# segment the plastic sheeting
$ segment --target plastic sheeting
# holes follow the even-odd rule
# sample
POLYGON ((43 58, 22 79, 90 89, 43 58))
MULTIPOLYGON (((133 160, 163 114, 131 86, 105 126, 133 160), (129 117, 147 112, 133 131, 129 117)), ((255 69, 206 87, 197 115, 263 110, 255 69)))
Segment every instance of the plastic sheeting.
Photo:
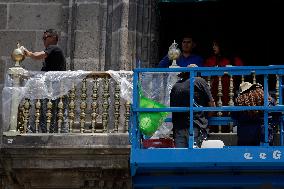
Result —
MULTIPOLYGON (((39 99, 43 99, 47 98, 53 100, 59 98, 60 96, 67 95, 70 89, 72 88, 73 84, 77 85, 84 78, 92 72, 88 71, 84 71, 78 70, 80 71, 66 71, 56 72, 52 71, 48 72, 41 72, 27 71, 20 77, 20 81, 19 86, 15 87, 13 84, 13 80, 11 76, 7 74, 5 80, 5 84, 2 93, 2 110, 3 114, 2 118, 5 126, 9 125, 10 120, 12 117, 10 116, 18 116, 16 115, 11 115, 11 107, 18 104, 25 98, 32 100, 39 99), (12 103, 12 99, 14 99, 13 105, 12 103)), ((3 130, 8 129, 7 127, 3 130)))
MULTIPOLYGON (((170 106, 170 92, 173 86, 178 80, 177 73, 173 73, 171 72, 167 73, 151 72, 141 73, 139 76, 139 83, 140 91, 144 96, 148 98, 156 101, 167 106, 170 106)), ((133 72, 129 71, 130 72, 122 71, 112 71, 108 71, 108 72, 114 80, 120 84, 120 93, 121 97, 128 101, 132 103, 133 95, 132 97, 133 87, 133 72)), ((172 130, 172 123, 168 123, 164 122, 153 135, 152 138, 168 138, 172 130)), ((170 113, 168 117, 171 117, 171 113, 170 113)))
MULTIPOLYGON (((140 91, 144 96, 148 98, 156 101, 167 106, 170 106, 170 92, 173 86, 178 80, 177 73, 171 73, 148 72, 146 73, 141 73, 139 76, 139 83, 140 91)), ((132 78, 133 80, 133 72, 117 71, 108 71, 112 78, 116 79, 116 82, 120 83, 121 97, 128 101, 132 103, 132 99, 133 83, 132 78)), ((168 138, 172 130, 172 123, 168 123, 164 122, 158 129, 151 138, 168 138)), ((171 117, 171 113, 170 113, 168 117, 171 117)))
POLYGON ((110 71, 105 71, 119 84, 120 88, 120 97, 131 103, 132 103, 133 81, 133 72, 131 71, 126 71, 120 70, 122 71, 118 71, 108 70, 110 71))
MULTIPOLYGON (((23 96, 31 100, 48 98, 53 100, 59 98, 59 97, 67 94, 72 87, 73 83, 76 85, 84 78, 92 72, 88 71, 84 71, 78 70, 80 71, 62 71, 58 72, 54 71, 46 72, 36 72, 30 71, 23 77, 19 88, 21 88, 21 97, 23 96)), ((4 89, 5 90, 11 87, 13 88, 13 82, 11 77, 7 75, 5 84, 4 89)))
MULTIPOLYGON (((18 87, 13 87, 13 79, 7 73, 5 80, 5 85, 2 92, 3 118, 4 125, 8 126, 11 114, 12 98, 16 98, 16 102, 19 103, 26 98, 31 100, 40 99, 56 99, 63 95, 67 95, 73 85, 79 84, 87 75, 93 72, 80 70, 78 71, 47 72, 41 72, 27 71, 24 76, 21 77, 21 81, 18 87)), ((169 106, 170 102, 169 96, 172 87, 176 82, 178 78, 176 73, 153 73, 140 73, 140 84, 143 95, 149 98, 166 105, 169 106)), ((110 70, 106 72, 120 85, 120 97, 131 103, 132 103, 133 79, 133 71, 114 71, 110 70)), ((165 124, 158 131, 158 135, 166 133, 167 134, 171 129, 165 124)))
MULTIPOLYGON (((140 76, 141 89, 144 96, 163 104, 167 106, 170 106, 170 92, 173 86, 178 80, 177 73, 171 72, 167 73, 163 73, 155 72, 157 73, 150 72, 146 72, 148 73, 141 73, 140 76)), ((167 138, 171 132, 172 130, 172 123, 168 122, 164 122, 153 135, 152 138, 167 138)), ((171 113, 170 113, 168 117, 171 117, 171 113)))

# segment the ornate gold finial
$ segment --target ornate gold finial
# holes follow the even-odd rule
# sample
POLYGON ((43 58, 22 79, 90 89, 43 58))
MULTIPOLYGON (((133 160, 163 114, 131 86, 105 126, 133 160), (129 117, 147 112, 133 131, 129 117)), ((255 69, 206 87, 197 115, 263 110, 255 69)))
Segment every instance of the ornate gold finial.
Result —
POLYGON ((169 59, 172 60, 173 60, 172 65, 169 67, 179 67, 176 63, 176 59, 178 59, 181 53, 182 52, 178 49, 180 48, 177 48, 178 45, 175 41, 174 39, 174 41, 169 48, 168 55, 169 59))
POLYGON ((13 50, 12 54, 11 55, 12 60, 16 62, 15 65, 15 67, 20 67, 20 62, 24 60, 25 58, 24 48, 22 45, 21 47, 19 41, 17 44, 17 48, 13 50))

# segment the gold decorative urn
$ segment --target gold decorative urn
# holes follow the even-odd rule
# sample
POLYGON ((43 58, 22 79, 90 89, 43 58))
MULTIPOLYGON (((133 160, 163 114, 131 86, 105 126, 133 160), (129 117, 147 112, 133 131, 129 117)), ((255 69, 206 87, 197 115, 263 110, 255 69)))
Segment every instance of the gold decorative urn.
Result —
POLYGON ((22 45, 21 47, 19 43, 17 43, 17 48, 13 50, 12 54, 11 55, 12 60, 15 61, 15 67, 19 67, 20 66, 20 62, 22 62, 25 58, 24 48, 22 45))
POLYGON ((179 57, 181 53, 180 49, 177 47, 178 45, 175 41, 174 39, 174 41, 169 48, 168 55, 169 59, 172 60, 172 66, 171 64, 170 68, 179 67, 176 63, 176 61, 179 57))

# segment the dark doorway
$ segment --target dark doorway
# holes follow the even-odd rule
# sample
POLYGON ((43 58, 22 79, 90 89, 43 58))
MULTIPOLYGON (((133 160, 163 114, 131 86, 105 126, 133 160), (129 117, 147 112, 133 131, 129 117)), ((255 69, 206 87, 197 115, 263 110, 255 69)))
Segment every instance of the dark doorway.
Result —
POLYGON ((197 43, 197 53, 201 55, 205 58, 210 55, 211 49, 211 42, 213 38, 220 38, 226 42, 228 50, 232 53, 241 57, 246 65, 275 65, 284 64, 282 56, 284 49, 284 30, 282 24, 282 20, 284 17, 284 11, 282 11, 281 1, 274 0, 266 1, 253 1, 255 2, 240 0, 218 0, 214 1, 192 1, 184 3, 178 2, 159 2, 160 20, 160 42, 159 57, 162 58, 167 52, 169 46, 175 39, 180 44, 182 35, 186 32, 190 32, 195 36, 197 43))

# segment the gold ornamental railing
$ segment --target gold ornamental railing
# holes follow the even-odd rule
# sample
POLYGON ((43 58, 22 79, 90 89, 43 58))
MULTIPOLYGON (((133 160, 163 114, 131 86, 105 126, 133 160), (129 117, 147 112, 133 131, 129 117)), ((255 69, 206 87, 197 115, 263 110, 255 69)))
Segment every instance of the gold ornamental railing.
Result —
MULTIPOLYGON (((17 112, 17 116, 16 134, 33 133, 127 133, 129 128, 130 108, 130 102, 120 97, 121 90, 120 83, 113 79, 108 72, 90 72, 78 82, 71 82, 71 86, 67 93, 55 99, 48 98, 40 99, 35 99, 23 98, 18 104, 18 111, 10 111, 17 112)), ((208 84, 211 88, 212 93, 215 99, 217 106, 234 106, 234 96, 236 95, 237 87, 241 82, 248 81, 256 84, 256 75, 252 72, 251 76, 244 77, 238 76, 230 76, 226 73, 222 76, 215 76, 207 78, 208 84)), ((228 126, 214 126, 214 129, 211 128, 211 132, 224 133, 233 133, 233 122, 228 126)), ((270 79, 275 87, 274 96, 275 100, 279 103, 279 75, 274 75, 276 76, 270 79)), ((217 112, 217 116, 230 116, 230 112, 217 112)), ((65 86, 64 82, 60 82, 59 89, 65 86)))
POLYGON ((54 100, 50 99, 39 99, 31 100, 26 98, 20 102, 19 107, 17 130, 21 133, 110 133, 123 133, 128 132, 128 125, 130 113, 130 103, 120 98, 120 90, 119 85, 112 79, 108 73, 104 72, 92 72, 78 84, 73 83, 71 88, 67 94, 54 100))

